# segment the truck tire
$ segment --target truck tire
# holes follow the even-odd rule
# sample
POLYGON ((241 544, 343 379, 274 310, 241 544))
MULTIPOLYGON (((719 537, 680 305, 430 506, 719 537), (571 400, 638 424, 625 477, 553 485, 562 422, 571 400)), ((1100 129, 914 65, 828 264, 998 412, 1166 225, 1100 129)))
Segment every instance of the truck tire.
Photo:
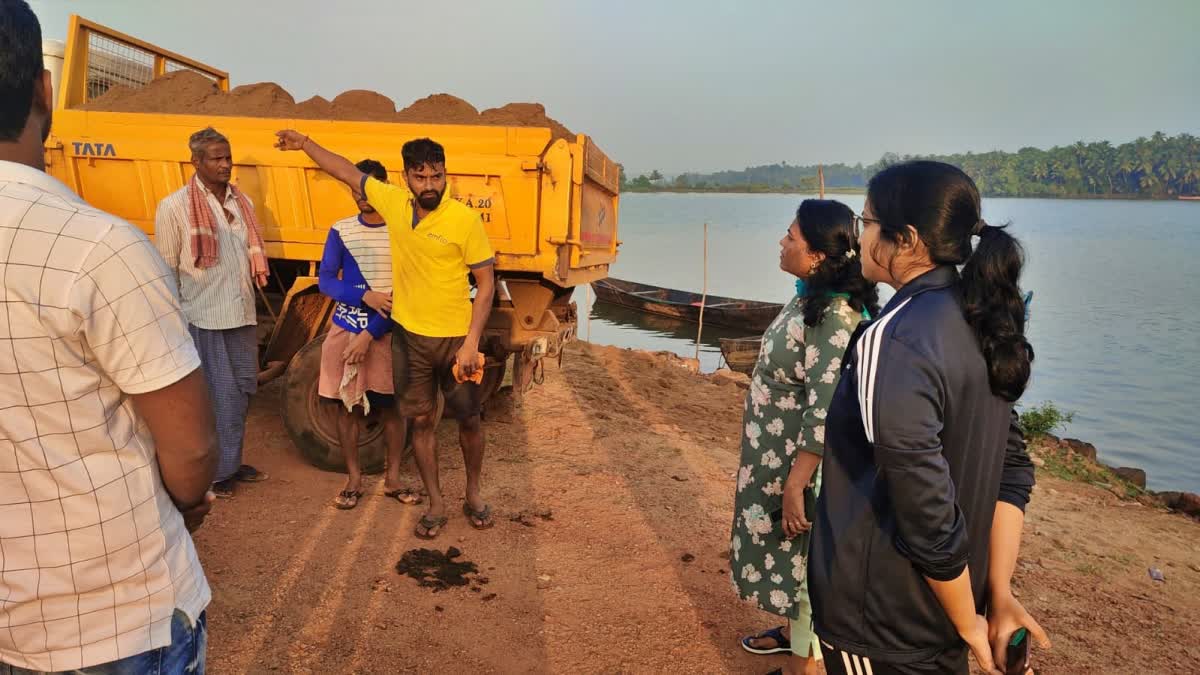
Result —
MULTIPOLYGON (((321 348, 326 336, 322 334, 309 342, 296 353, 287 368, 282 399, 282 414, 285 426, 293 442, 307 460, 318 468, 329 471, 345 472, 345 461, 337 436, 336 422, 340 404, 321 400, 318 395, 321 353, 321 348)), ((382 420, 376 417, 362 422, 360 417, 359 448, 360 464, 364 473, 378 473, 384 470, 386 457, 382 420)))

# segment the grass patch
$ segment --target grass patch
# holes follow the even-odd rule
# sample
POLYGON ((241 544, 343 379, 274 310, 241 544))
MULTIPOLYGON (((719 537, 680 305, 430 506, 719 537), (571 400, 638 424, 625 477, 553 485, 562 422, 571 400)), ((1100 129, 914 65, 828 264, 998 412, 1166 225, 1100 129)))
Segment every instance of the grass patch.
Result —
POLYGON ((1129 567, 1136 561, 1133 555, 1123 553, 1109 556, 1113 561, 1124 567, 1129 567))
POLYGON ((1047 401, 1039 405, 1023 410, 1020 414, 1020 423, 1026 435, 1030 437, 1037 437, 1044 436, 1073 422, 1075 412, 1061 410, 1055 403, 1047 401))
POLYGON ((1147 493, 1137 486, 1121 478, 1104 466, 1093 462, 1078 453, 1070 452, 1068 448, 1061 446, 1057 440, 1048 435, 1030 440, 1030 450, 1045 463, 1038 469, 1063 480, 1089 484, 1109 490, 1119 497, 1127 499, 1135 499, 1147 493))

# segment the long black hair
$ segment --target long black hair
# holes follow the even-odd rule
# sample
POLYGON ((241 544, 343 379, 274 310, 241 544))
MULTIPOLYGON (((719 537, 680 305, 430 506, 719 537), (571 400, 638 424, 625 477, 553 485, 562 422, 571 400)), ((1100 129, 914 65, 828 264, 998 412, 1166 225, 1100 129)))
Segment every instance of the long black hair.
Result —
POLYGON ((895 245, 909 238, 908 225, 912 225, 935 265, 962 265, 959 287, 963 314, 975 335, 988 367, 990 386, 993 394, 1015 402, 1024 392, 1030 376, 1034 352, 1025 335, 1025 310, 1019 281, 1024 262, 1024 252, 1020 242, 1008 233, 1005 226, 991 226, 982 221, 980 193, 972 179, 960 169, 948 164, 930 161, 912 161, 892 166, 876 174, 868 184, 867 197, 880 227, 880 239, 895 245), (979 243, 972 253, 972 236, 979 236, 979 243))
POLYGON ((854 214, 849 207, 839 201, 810 199, 802 201, 795 214, 800 230, 810 250, 825 253, 825 258, 805 281, 807 290, 802 311, 804 323, 813 327, 820 323, 835 293, 846 293, 851 308, 860 313, 865 309, 873 316, 879 313, 877 286, 862 276, 858 242, 854 225, 854 214))

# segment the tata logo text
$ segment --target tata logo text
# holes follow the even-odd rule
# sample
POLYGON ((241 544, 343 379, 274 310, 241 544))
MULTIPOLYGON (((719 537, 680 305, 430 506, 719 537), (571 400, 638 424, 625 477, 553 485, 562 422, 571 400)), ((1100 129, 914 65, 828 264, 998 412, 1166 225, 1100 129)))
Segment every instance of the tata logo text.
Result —
POLYGON ((117 156, 114 145, 109 143, 95 143, 73 142, 74 154, 78 156, 113 157, 117 156))

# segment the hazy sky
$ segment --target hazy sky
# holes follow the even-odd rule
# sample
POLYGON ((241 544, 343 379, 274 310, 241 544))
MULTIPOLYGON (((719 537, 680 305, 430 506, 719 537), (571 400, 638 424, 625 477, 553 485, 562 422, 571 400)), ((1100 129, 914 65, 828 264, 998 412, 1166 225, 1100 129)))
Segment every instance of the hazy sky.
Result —
POLYGON ((73 12, 229 71, 234 85, 268 80, 280 83, 299 101, 317 93, 328 98, 353 87, 378 90, 403 105, 431 93, 448 91, 483 109, 514 101, 538 101, 574 131, 588 133, 631 172, 713 170, 784 161, 798 163, 875 161, 884 151, 908 153, 1004 150, 1105 139, 1120 143, 1155 131, 1200 133, 1200 0, 1073 0, 804 2, 798 1, 456 0, 452 2, 285 0, 181 2, 177 0, 31 0, 47 38, 64 38, 68 15, 73 12))

